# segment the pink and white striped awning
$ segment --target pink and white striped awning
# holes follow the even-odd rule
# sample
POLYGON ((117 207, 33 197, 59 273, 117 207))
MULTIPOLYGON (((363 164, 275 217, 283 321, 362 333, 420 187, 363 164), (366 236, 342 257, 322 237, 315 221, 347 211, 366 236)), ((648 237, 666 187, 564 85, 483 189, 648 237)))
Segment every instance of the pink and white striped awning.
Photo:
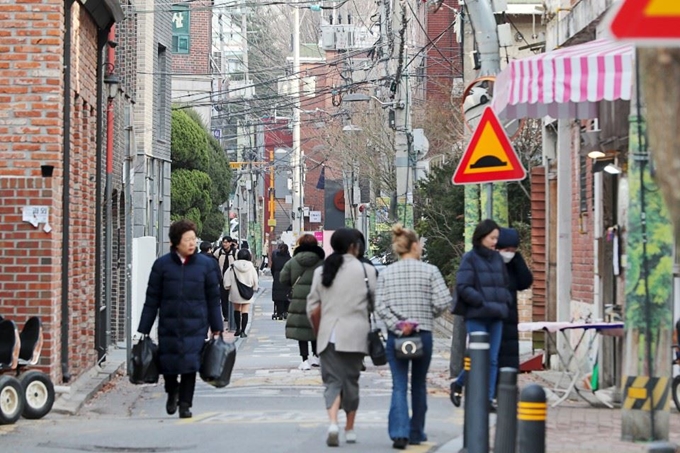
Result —
POLYGON ((539 118, 543 117, 587 119, 598 117, 598 101, 631 100, 632 78, 634 66, 634 47, 630 44, 615 42, 607 40, 596 40, 587 43, 563 48, 549 52, 511 61, 508 65, 496 78, 492 106, 499 117, 504 119, 519 118, 539 118))

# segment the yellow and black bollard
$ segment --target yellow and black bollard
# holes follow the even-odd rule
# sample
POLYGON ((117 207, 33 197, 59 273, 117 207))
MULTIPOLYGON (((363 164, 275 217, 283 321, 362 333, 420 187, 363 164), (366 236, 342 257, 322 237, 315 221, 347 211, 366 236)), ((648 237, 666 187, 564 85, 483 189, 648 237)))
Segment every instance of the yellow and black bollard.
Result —
POLYGON ((524 388, 521 393, 517 413, 519 432, 519 453, 545 453, 545 447, 547 408, 546 395, 544 390, 540 385, 532 384, 524 388))
POLYGON ((466 375, 466 377, 463 388, 465 393, 464 404, 464 413, 463 436, 463 446, 465 447, 467 446, 466 439, 466 434, 465 425, 467 417, 467 414, 469 414, 468 407, 468 402, 469 398, 467 398, 467 385, 465 385, 469 379, 469 375, 471 366, 471 360, 469 355, 469 351, 467 351, 464 358, 464 368, 466 375))

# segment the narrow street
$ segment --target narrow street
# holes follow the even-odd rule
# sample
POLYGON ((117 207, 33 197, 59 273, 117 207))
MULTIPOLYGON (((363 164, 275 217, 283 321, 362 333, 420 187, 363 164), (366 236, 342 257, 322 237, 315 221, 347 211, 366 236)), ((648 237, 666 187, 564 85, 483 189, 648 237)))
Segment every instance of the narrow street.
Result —
MULTIPOLYGON (((134 386, 124 377, 120 377, 73 417, 53 413, 39 421, 21 419, 17 425, 0 426, 0 443, 3 451, 21 451, 35 453, 86 451, 95 452, 211 452, 217 450, 252 452, 314 452, 326 449, 325 438, 327 419, 322 397, 323 388, 318 367, 308 371, 297 370, 300 360, 296 342, 284 339, 284 321, 271 320, 272 303, 270 299, 271 280, 266 279, 255 303, 253 323, 248 338, 241 340, 231 384, 225 389, 216 389, 198 380, 191 420, 165 415, 165 396, 162 385, 134 386)), ((388 367, 373 367, 367 358, 368 369, 361 377, 361 402, 356 421, 357 445, 345 444, 341 436, 341 449, 359 452, 393 452, 387 432, 387 419, 391 390, 391 380, 388 367)), ((429 389, 427 428, 429 442, 420 446, 411 446, 408 450, 414 452, 434 451, 437 447, 460 435, 463 411, 453 407, 446 392, 439 385, 431 385, 429 389)), ((448 360, 442 355, 448 348, 447 341, 436 344, 431 370, 436 375, 447 372, 448 360)))

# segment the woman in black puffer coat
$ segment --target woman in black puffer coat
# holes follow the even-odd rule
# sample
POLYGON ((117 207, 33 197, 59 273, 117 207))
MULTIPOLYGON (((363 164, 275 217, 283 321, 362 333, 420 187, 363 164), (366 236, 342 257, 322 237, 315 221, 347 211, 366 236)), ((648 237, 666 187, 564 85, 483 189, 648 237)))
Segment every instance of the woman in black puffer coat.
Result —
MULTIPOLYGON (((479 223, 474 232, 472 240, 473 248, 463 256, 456 276, 456 291, 459 305, 462 303, 467 333, 486 332, 489 336, 490 367, 488 396, 491 410, 495 408, 492 403, 494 397, 498 366, 498 356, 502 335, 503 321, 508 317, 511 298, 508 288, 507 272, 501 255, 495 250, 500 228, 493 220, 487 219, 479 223)), ((466 375, 464 370, 452 385, 452 400, 456 406, 460 405, 460 398, 466 375)))
POLYGON ((213 258, 196 253, 196 225, 188 220, 179 220, 170 225, 169 232, 171 251, 154 262, 149 278, 145 301, 138 329, 141 334, 148 335, 158 315, 159 357, 160 371, 163 375, 167 394, 166 411, 172 416, 176 411, 179 403, 179 418, 190 418, 196 378, 200 365, 200 355, 210 328, 215 336, 222 333, 223 329, 218 276, 214 269, 213 258))
POLYGON ((508 287, 511 297, 508 317, 503 322, 503 330, 498 361, 498 369, 505 367, 511 367, 519 370, 518 298, 517 293, 529 288, 533 282, 533 276, 521 254, 516 250, 519 246, 519 235, 516 229, 508 228, 500 228, 498 240, 496 247, 506 265, 508 280, 508 287))
POLYGON ((290 290, 290 285, 282 283, 280 279, 281 271, 286 263, 291 259, 288 247, 285 243, 280 243, 276 251, 273 252, 270 267, 273 279, 272 292, 272 299, 275 305, 272 319, 282 320, 287 318, 288 302, 288 298, 290 290))

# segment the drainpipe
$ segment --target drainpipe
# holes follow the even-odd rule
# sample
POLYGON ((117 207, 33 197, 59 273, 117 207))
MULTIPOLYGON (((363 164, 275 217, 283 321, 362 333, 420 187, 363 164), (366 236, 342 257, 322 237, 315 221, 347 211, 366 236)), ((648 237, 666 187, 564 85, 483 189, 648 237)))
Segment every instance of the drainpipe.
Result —
MULTIPOLYGON (((106 211, 104 265, 105 286, 104 291, 104 304, 102 308, 105 310, 105 324, 104 328, 106 333, 105 338, 104 351, 106 351, 111 343, 111 318, 112 296, 112 254, 113 242, 112 238, 113 230, 112 207, 112 189, 114 133, 114 98, 109 95, 107 101, 107 130, 106 153, 106 170, 105 191, 106 211)), ((108 45, 107 66, 107 75, 111 75, 115 69, 115 48, 110 44, 108 45)), ((108 34, 108 43, 115 42, 115 25, 112 25, 108 34)))
POLYGON ((102 237, 103 232, 102 223, 102 208, 101 204, 102 184, 102 178, 103 166, 101 157, 103 153, 103 138, 104 134, 103 125, 103 121, 104 109, 102 95, 104 86, 103 81, 103 72, 104 63, 103 52, 107 39, 107 34, 103 31, 98 32, 97 53, 97 68, 96 75, 97 79, 96 126, 96 152, 97 156, 96 163, 95 191, 96 195, 95 212, 95 288, 94 303, 95 311, 94 315, 95 327, 95 347, 98 361, 104 357, 104 352, 105 336, 101 334, 104 328, 104 323, 101 318, 102 294, 102 237))
POLYGON ((134 131, 131 105, 127 104, 125 112, 126 148, 126 158, 123 167, 125 206, 125 286, 126 340, 126 363, 129 363, 131 358, 132 332, 132 289, 131 276, 132 272, 133 212, 132 194, 134 175, 133 167, 134 151, 136 147, 134 144, 134 131))
POLYGON ((70 163, 71 95, 71 60, 72 6, 75 0, 64 0, 64 42, 63 46, 64 58, 64 83, 63 116, 64 120, 63 159, 62 230, 61 305, 61 361, 62 383, 68 383, 72 377, 69 371, 69 273, 70 219, 70 163))

